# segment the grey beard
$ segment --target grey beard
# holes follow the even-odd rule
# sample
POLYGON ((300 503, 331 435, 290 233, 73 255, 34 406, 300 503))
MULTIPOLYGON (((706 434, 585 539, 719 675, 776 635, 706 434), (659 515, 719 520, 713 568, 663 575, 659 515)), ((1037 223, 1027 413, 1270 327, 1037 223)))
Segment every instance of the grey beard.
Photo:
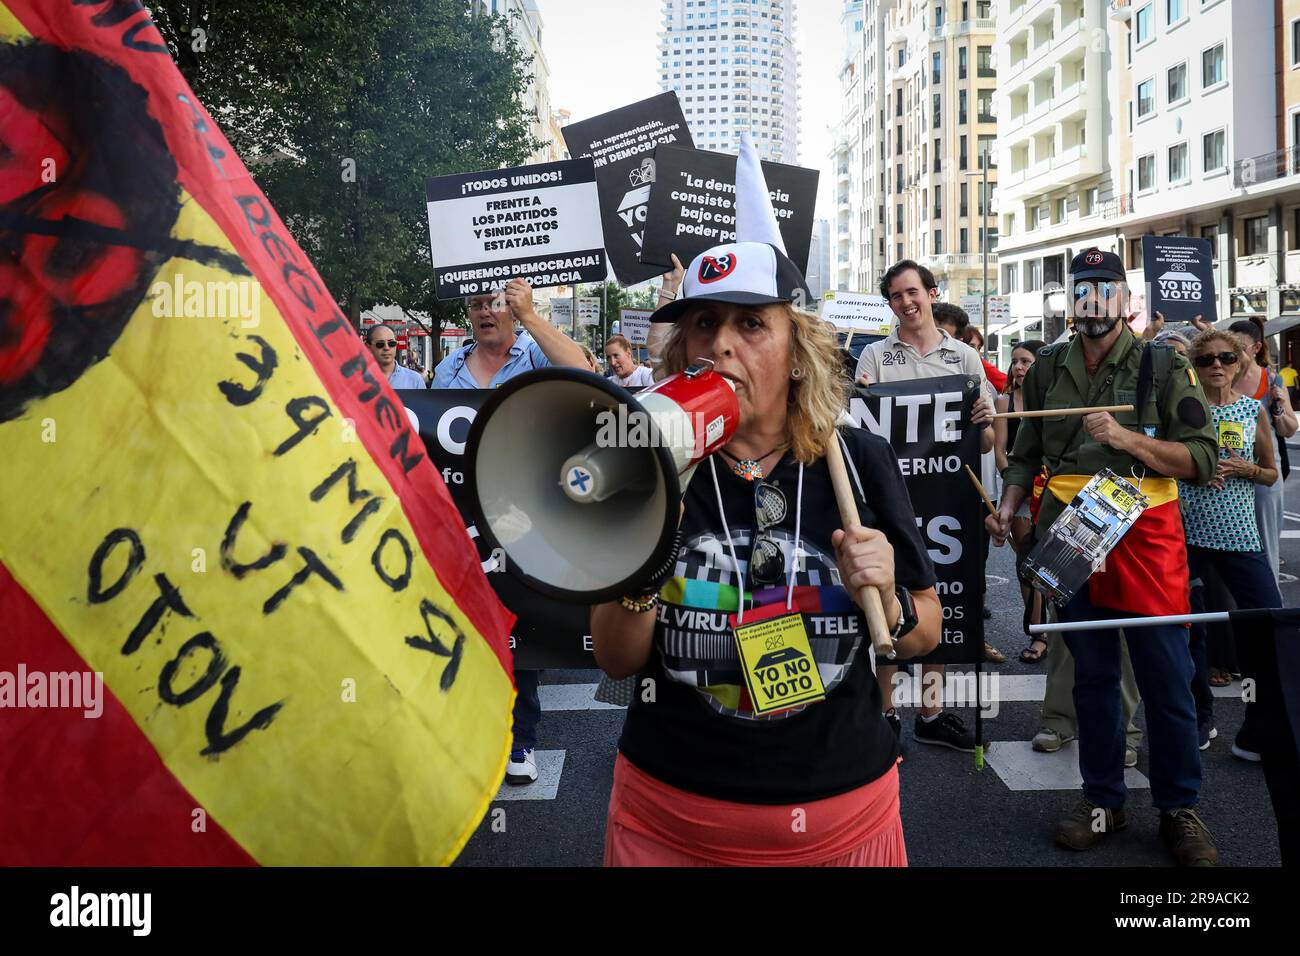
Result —
POLYGON ((1119 321, 1118 317, 1108 318, 1093 318, 1076 320, 1076 326, 1081 334, 1086 337, 1095 339, 1105 337, 1115 326, 1119 321))

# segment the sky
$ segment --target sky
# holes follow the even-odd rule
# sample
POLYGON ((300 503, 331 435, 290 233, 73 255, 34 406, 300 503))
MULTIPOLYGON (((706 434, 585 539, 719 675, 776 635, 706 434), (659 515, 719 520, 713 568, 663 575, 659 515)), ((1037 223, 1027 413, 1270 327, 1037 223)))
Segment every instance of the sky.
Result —
MULTIPOLYGON (((569 110, 575 122, 660 93, 658 82, 658 35, 661 19, 661 0, 537 0, 543 22, 543 47, 550 71, 549 92, 553 108, 569 110)), ((840 106, 838 71, 843 45, 839 24, 840 0, 794 0, 799 18, 795 38, 800 54, 800 132, 799 165, 820 170, 817 217, 830 218, 834 174, 827 154, 832 142, 829 127, 838 119, 840 106)))

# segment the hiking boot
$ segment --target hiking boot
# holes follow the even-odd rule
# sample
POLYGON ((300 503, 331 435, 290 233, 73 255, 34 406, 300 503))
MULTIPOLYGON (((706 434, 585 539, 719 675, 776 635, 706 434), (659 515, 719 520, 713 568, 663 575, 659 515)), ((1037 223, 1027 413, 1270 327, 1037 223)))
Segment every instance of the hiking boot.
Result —
POLYGON ((1189 808, 1180 808, 1169 812, 1162 811, 1160 815, 1160 835, 1173 854, 1179 866, 1217 866, 1218 852, 1212 836, 1195 811, 1189 808))
POLYGON ((1111 833, 1125 828, 1127 823, 1124 808, 1102 808, 1084 797, 1068 815, 1056 824, 1055 842, 1059 845, 1076 850, 1087 850, 1111 833))

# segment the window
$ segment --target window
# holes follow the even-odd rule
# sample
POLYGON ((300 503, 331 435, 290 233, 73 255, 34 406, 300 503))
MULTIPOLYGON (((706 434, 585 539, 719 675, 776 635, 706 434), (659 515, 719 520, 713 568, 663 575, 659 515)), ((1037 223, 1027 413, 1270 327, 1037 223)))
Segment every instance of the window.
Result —
POLYGON ((941 141, 935 138, 933 146, 933 154, 934 158, 933 173, 941 173, 941 141))
POLYGON ((984 169, 984 158, 987 152, 991 168, 996 165, 994 160, 995 152, 994 146, 996 141, 996 137, 991 135, 979 135, 977 143, 978 152, 977 163, 977 168, 984 169))
POLYGON ((963 89, 959 91, 959 114, 958 119, 959 125, 963 125, 967 123, 968 119, 967 112, 967 91, 963 89))
POLYGON ((1167 25, 1173 25, 1185 19, 1187 15, 1187 5, 1186 0, 1166 0, 1166 21, 1167 25))
POLYGON ((941 83, 941 52, 935 51, 932 56, 932 64, 931 77, 934 84, 941 83))
POLYGON ((1091 187, 1083 195, 1083 200, 1084 208, 1081 212, 1082 215, 1090 215, 1098 211, 1100 191, 1100 187, 1091 187))
POLYGON ((967 139, 966 135, 959 137, 959 170, 963 171, 967 170, 968 166, 967 139))
POLYGON ((1244 219, 1243 224, 1243 239, 1244 255, 1249 256, 1266 254, 1268 250, 1268 215, 1244 219))
POLYGON ((942 235, 941 230, 936 229, 933 234, 933 254, 938 255, 942 253, 942 235))
POLYGON ((968 51, 966 47, 960 47, 958 50, 958 79, 963 80, 967 78, 968 64, 967 66, 968 56, 968 51))
POLYGON ((1224 81, 1224 45, 1221 43, 1202 52, 1202 88, 1209 88, 1224 81))
POLYGON ((1025 287, 1026 291, 1036 291, 1042 289, 1042 261, 1039 259, 1033 259, 1025 262, 1025 287))
POLYGON ((977 76, 989 78, 997 76, 994 68, 992 58, 992 47, 988 46, 981 46, 977 48, 977 76))
POLYGON ((1144 264, 1142 250, 1142 242, 1140 237, 1129 240, 1129 246, 1130 250, 1129 259, 1129 268, 1134 269, 1142 269, 1144 264))
POLYGON ((1203 166, 1203 172, 1208 173, 1226 168, 1226 130, 1221 129, 1203 135, 1202 140, 1203 166))
POLYGON ((941 2, 935 6, 935 13, 934 22, 936 27, 943 25, 943 6, 941 2))
POLYGON ((1217 263, 1218 257, 1218 234, 1219 230, 1217 225, 1201 226, 1200 233, 1200 237, 1210 243, 1211 259, 1217 263))
POLYGON ((1003 266, 1002 272, 1001 293, 1015 293, 1019 291, 1019 271, 1016 265, 1012 264, 1003 266))
POLYGON ((977 91, 977 96, 978 100, 977 105, 979 122, 995 122, 995 118, 993 114, 993 89, 985 89, 977 91))
POLYGON ((941 216, 942 208, 942 187, 938 185, 934 186, 933 205, 933 215, 936 219, 941 216))
POLYGON ((968 184, 964 181, 960 183, 960 192, 959 215, 965 217, 969 215, 968 202, 968 184))
POLYGON ((900 68, 904 66, 905 64, 906 51, 905 48, 900 48, 898 52, 898 62, 897 66, 900 68))
POLYGON ((1155 188, 1155 156, 1153 154, 1138 158, 1138 192, 1144 192, 1155 188))
POLYGON ((1292 67, 1300 67, 1300 18, 1292 21, 1290 26, 1291 42, 1291 52, 1290 63, 1292 67))
POLYGON ((1188 149, 1187 143, 1182 143, 1168 148, 1168 179, 1171 184, 1186 182, 1189 178, 1188 149))
POLYGON ((936 130, 940 128, 941 118, 941 99, 939 93, 933 93, 933 126, 936 130))
POLYGON ((969 252, 968 243, 968 229, 964 227, 959 230, 959 253, 965 254, 969 252))
POLYGON ((1134 27, 1135 40, 1138 46, 1152 38, 1152 5, 1148 4, 1135 12, 1134 27))
POLYGON ((1187 68, 1186 63, 1181 63, 1169 69, 1167 75, 1167 103, 1172 105, 1188 97, 1187 68))
POLYGON ((1137 89, 1137 100, 1138 104, 1137 113, 1139 118, 1152 114, 1155 108, 1154 79, 1148 79, 1139 83, 1137 89))

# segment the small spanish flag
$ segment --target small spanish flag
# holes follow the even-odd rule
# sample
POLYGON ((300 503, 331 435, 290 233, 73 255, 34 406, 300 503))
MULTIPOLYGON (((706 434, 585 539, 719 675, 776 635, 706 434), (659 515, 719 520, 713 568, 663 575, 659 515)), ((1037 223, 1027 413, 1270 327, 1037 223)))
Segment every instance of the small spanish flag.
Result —
POLYGON ((0 865, 414 864, 451 862, 474 830, 504 774, 511 720, 510 617, 490 590, 463 524, 400 404, 303 253, 179 73, 142 5, 78 0, 0 0, 0 530, 0 821, 0 865))
MULTIPOLYGON (((1096 606, 1136 615, 1151 616, 1189 614, 1189 574, 1184 531, 1179 507, 1176 481, 1166 478, 1147 478, 1142 480, 1140 490, 1148 499, 1149 505, 1106 557, 1103 567, 1088 579, 1089 598, 1096 606)), ((1069 503, 1092 476, 1060 475, 1052 478, 1048 487, 1062 503, 1069 503)))

